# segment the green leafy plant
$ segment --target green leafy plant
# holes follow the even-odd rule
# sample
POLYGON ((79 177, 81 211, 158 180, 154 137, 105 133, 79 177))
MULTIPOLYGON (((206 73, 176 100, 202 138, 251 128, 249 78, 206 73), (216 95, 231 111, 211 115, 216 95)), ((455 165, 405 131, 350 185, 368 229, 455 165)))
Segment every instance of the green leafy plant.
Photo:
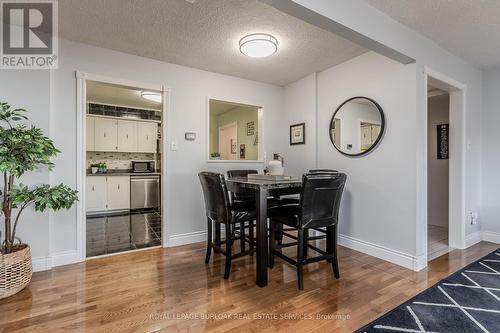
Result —
POLYGON ((65 185, 61 184, 52 187, 46 184, 30 187, 15 182, 27 172, 46 167, 49 171, 55 167, 51 159, 60 152, 55 148, 53 141, 44 135, 41 129, 31 126, 27 126, 22 122, 28 119, 25 115, 26 109, 12 109, 9 104, 0 101, 0 174, 3 174, 3 190, 0 190, 0 208, 5 221, 4 239, 0 248, 1 252, 7 254, 15 251, 16 230, 22 212, 30 205, 34 205, 35 211, 42 212, 48 209, 58 210, 63 208, 68 209, 78 200, 77 192, 65 185))

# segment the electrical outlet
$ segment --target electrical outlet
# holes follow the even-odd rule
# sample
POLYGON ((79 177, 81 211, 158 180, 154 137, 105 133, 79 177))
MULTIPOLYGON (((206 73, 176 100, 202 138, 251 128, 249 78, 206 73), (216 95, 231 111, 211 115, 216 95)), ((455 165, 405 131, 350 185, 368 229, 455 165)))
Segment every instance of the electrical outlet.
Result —
POLYGON ((479 216, 477 212, 469 212, 469 221, 471 225, 475 225, 478 224, 479 220, 479 216))

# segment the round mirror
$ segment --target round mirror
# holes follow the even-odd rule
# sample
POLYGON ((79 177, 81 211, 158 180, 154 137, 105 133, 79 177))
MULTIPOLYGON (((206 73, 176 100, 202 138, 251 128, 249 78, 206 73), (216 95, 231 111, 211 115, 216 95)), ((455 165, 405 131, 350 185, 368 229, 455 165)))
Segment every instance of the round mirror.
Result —
POLYGON ((364 97, 353 97, 342 103, 336 110, 331 120, 329 131, 331 140, 335 148, 344 155, 353 156, 360 156, 366 154, 377 146, 383 135, 385 127, 385 119, 383 111, 379 104, 370 98, 364 97))

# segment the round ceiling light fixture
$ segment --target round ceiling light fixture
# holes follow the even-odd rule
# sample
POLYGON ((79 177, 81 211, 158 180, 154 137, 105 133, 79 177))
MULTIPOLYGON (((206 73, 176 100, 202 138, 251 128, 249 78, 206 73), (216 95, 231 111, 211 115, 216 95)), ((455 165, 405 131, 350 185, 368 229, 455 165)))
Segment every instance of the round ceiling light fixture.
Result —
POLYGON ((141 97, 150 101, 156 102, 158 103, 162 102, 162 97, 160 93, 152 92, 148 92, 144 91, 142 92, 141 93, 141 97))
POLYGON ((270 34, 262 33, 256 33, 247 35, 240 39, 239 44, 240 52, 245 55, 251 57, 258 58, 262 58, 267 57, 273 54, 277 51, 278 46, 278 42, 276 38, 270 34))

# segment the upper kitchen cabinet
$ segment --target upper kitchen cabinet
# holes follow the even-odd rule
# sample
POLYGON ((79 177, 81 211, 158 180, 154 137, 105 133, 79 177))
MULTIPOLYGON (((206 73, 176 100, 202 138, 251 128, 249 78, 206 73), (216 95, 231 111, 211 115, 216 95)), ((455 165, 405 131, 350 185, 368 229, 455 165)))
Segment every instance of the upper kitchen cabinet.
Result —
POLYGON ((95 149, 95 118, 91 117, 87 117, 86 128, 86 150, 89 151, 94 151, 95 149))
POLYGON ((126 120, 117 120, 117 151, 122 152, 138 152, 138 122, 134 121, 126 120))
POLYGON ((118 140, 117 119, 95 117, 95 151, 104 151, 109 152, 118 150, 118 140))
POLYGON ((158 124, 153 122, 138 122, 138 151, 141 152, 152 153, 156 153, 157 149, 158 124))
POLYGON ((87 116, 86 133, 87 137, 86 150, 89 151, 115 152, 128 152, 151 153, 156 153, 157 149, 158 123, 153 121, 135 120, 128 120, 108 117, 92 116, 87 116))

